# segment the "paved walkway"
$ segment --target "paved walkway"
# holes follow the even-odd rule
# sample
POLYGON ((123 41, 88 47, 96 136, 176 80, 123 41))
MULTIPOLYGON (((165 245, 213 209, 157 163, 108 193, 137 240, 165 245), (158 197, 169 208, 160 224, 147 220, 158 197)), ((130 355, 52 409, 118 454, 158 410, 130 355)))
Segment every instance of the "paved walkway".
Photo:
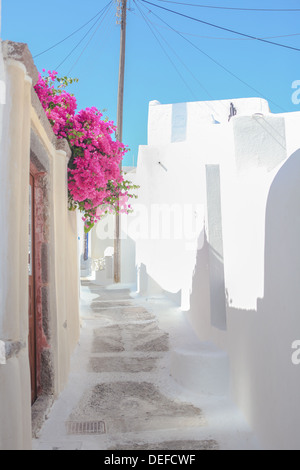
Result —
POLYGON ((68 384, 54 404, 37 438, 33 442, 33 450, 181 450, 256 449, 256 442, 236 408, 224 397, 196 394, 179 385, 170 375, 170 363, 173 349, 193 342, 196 349, 198 341, 180 311, 169 303, 160 299, 133 299, 128 289, 105 289, 87 281, 83 281, 81 291, 82 302, 81 307, 82 328, 80 342, 72 358, 72 367, 68 384))

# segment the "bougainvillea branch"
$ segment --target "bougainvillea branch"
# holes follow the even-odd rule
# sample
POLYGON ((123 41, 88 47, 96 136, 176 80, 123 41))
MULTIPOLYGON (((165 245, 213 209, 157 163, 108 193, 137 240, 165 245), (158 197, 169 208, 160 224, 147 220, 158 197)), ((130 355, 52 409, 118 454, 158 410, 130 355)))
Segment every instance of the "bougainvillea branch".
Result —
POLYGON ((127 213, 131 212, 130 198, 137 197, 131 192, 138 187, 125 179, 120 169, 120 164, 127 150, 124 144, 113 138, 116 128, 113 122, 103 118, 102 113, 95 107, 85 109, 76 113, 77 105, 76 98, 71 94, 65 91, 66 86, 79 80, 65 77, 59 79, 56 72, 49 71, 47 77, 40 74, 35 90, 39 98, 56 135, 60 139, 64 138, 68 140, 72 153, 68 167, 69 210, 79 209, 83 214, 86 233, 104 216, 108 213, 127 213))

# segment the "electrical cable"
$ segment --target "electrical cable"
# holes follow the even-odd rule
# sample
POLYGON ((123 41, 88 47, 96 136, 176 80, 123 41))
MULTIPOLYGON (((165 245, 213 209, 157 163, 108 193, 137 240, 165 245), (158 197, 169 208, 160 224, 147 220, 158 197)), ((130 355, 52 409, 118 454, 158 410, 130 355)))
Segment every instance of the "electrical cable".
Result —
MULTIPOLYGON (((161 34, 158 30, 157 32, 172 51, 177 58, 200 86, 209 97, 212 101, 219 101, 222 106, 227 110, 227 108, 222 100, 216 100, 193 73, 187 66, 168 42, 161 34)), ((196 102, 200 101, 195 95, 195 94, 182 75, 178 70, 176 66, 164 49, 155 34, 151 29, 150 25, 147 25, 153 34, 156 38, 163 50, 171 62, 173 66, 184 83, 190 92, 196 102)), ((216 116, 219 114, 210 102, 204 101, 204 102, 216 116)), ((144 19, 146 23, 152 23, 143 13, 140 9, 138 5, 134 0, 134 2, 139 10, 144 19)))
MULTIPOLYGON (((284 138, 284 136, 280 134, 276 128, 274 128, 263 116, 263 120, 265 124, 264 126, 263 126, 260 121, 255 118, 255 115, 254 117, 256 122, 263 128, 265 132, 269 134, 276 142, 279 145, 285 150, 286 150, 286 146, 282 143, 284 138), (274 136, 274 132, 279 136, 280 140, 274 136)), ((160 44, 160 42, 152 30, 149 24, 149 19, 145 17, 143 13, 138 6, 135 0, 133 0, 139 10, 145 21, 148 25, 150 29, 158 41, 160 44)), ((213 111, 216 116, 218 113, 210 104, 209 102, 203 102, 210 107, 213 111)), ((180 73, 179 74, 188 88, 192 93, 193 95, 193 92, 183 78, 180 73)), ((161 36, 170 48, 174 51, 173 49, 163 37, 162 34, 161 36)), ((223 101, 219 100, 220 103, 227 109, 223 101)), ((175 67, 176 71, 178 72, 176 65, 175 67)), ((172 60, 171 60, 172 63, 174 67, 174 64, 172 60)), ((175 53, 177 57, 179 56, 175 53)), ((206 89, 204 90, 208 93, 206 89)), ((164 52, 166 53, 164 49, 163 47, 164 52)), ((169 57, 167 53, 168 59, 169 57)), ((181 59, 179 59, 182 63, 181 59)), ((203 87, 201 84, 200 85, 203 87)))
POLYGON ((32 57, 34 58, 34 59, 42 55, 56 47, 64 42, 70 38, 74 35, 81 30, 90 23, 97 17, 101 14, 103 10, 108 7, 109 4, 113 4, 111 0, 103 9, 99 11, 96 15, 83 25, 75 31, 62 40, 58 42, 52 46, 41 52, 32 57))
MULTIPOLYGON (((73 53, 82 43, 84 40, 92 30, 99 21, 101 19, 101 15, 99 19, 98 17, 97 19, 93 24, 91 27, 83 37, 76 45, 71 51, 64 59, 55 69, 56 70, 58 70, 66 61, 73 53)), ((103 10, 102 14, 103 16, 104 11, 111 3, 110 1, 103 10)))
POLYGON ((243 33, 211 23, 184 14, 159 5, 153 3, 148 1, 149 0, 140 0, 143 2, 151 5, 161 9, 175 14, 200 23, 235 34, 248 38, 252 39, 269 44, 300 52, 300 49, 290 46, 278 43, 250 35, 243 33))
MULTIPOLYGON (((112 10, 108 9, 105 14, 101 21, 94 32, 89 40, 82 51, 77 59, 73 64, 67 74, 69 76, 72 71, 79 61, 82 56, 86 50, 97 32, 102 24, 102 23, 106 16, 106 15, 112 10)), ((112 3, 111 4, 112 6, 112 3)))
POLYGON ((194 94, 193 93, 189 86, 175 64, 157 36, 153 30, 151 26, 145 17, 143 13, 138 6, 135 1, 134 2, 139 10, 145 22, 149 28, 152 33, 159 44, 161 48, 171 63, 180 77, 187 87, 192 94, 194 94))
MULTIPOLYGON (((164 20, 157 15, 157 14, 152 11, 150 13, 157 17, 158 19, 166 25, 172 30, 186 41, 196 49, 224 70, 229 74, 242 83, 250 89, 256 93, 258 93, 260 96, 280 109, 282 110, 280 111, 286 112, 286 110, 272 100, 265 96, 258 90, 256 89, 239 77, 226 67, 221 64, 201 49, 195 44, 187 38, 182 34, 178 32, 164 20)), ((145 1, 143 0, 138 0, 143 2, 145 1)))
MULTIPOLYGON (((252 41, 257 39, 247 38, 220 37, 214 36, 205 36, 193 33, 176 30, 176 32, 177 32, 190 36, 197 37, 203 39, 221 40, 232 41, 252 41)), ((282 38, 300 36, 300 33, 293 33, 295 34, 280 35, 274 36, 260 37, 260 39, 271 39, 282 38)), ((155 23, 148 19, 152 25, 158 26, 159 28, 166 29, 170 29, 159 24, 155 23)))
POLYGON ((261 12, 295 12, 300 11, 300 9, 278 9, 250 8, 228 7, 218 6, 206 5, 198 4, 194 4, 169 0, 159 0, 159 1, 167 3, 177 4, 186 6, 190 6, 202 8, 215 9, 228 10, 245 11, 250 12, 248 11, 261 12))

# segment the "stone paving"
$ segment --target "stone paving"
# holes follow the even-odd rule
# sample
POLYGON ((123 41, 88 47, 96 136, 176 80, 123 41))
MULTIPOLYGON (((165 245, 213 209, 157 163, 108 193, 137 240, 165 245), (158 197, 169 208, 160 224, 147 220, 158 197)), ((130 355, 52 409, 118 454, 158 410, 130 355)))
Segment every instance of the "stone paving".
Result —
MULTIPOLYGON (((39 450, 206 450, 215 450, 226 447, 245 447, 241 442, 228 444, 224 438, 224 432, 218 432, 215 426, 209 426, 206 414, 201 407, 200 398, 188 393, 174 381, 169 372, 170 348, 170 334, 161 328, 158 317, 149 304, 149 309, 130 296, 130 291, 125 289, 105 289, 85 280, 82 284, 82 292, 84 299, 81 312, 82 326, 80 342, 72 358, 72 368, 68 385, 54 404, 48 417, 33 444, 34 449, 39 450)), ((246 441, 250 438, 252 444, 251 437, 246 429, 244 436, 246 441)), ((211 397, 203 402, 211 406, 211 397)), ((217 400, 217 407, 223 405, 217 400)))

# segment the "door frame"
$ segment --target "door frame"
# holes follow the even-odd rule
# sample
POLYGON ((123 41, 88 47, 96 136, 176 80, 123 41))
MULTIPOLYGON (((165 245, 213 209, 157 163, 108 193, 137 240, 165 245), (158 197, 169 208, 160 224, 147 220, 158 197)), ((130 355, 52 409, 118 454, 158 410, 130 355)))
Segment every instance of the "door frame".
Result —
POLYGON ((29 290, 28 313, 29 328, 28 339, 29 358, 31 383, 31 401, 32 405, 36 401, 38 392, 37 375, 37 346, 36 323, 36 290, 35 267, 35 184, 34 175, 30 172, 29 180, 30 202, 29 213, 31 230, 29 231, 30 255, 29 253, 30 259, 28 259, 28 276, 29 290))
MULTIPOLYGON (((36 368, 37 398, 42 395, 49 396, 53 396, 55 389, 55 366, 53 348, 54 329, 55 325, 52 320, 55 313, 55 301, 51 287, 50 278, 50 270, 52 263, 50 254, 51 252, 51 239, 52 216, 50 194, 51 181, 47 165, 41 163, 35 151, 31 147, 30 164, 30 172, 34 179, 34 236, 35 254, 34 258, 35 280, 35 312, 36 344, 36 368)), ((35 149, 35 139, 34 135, 32 132, 32 145, 35 149)))

